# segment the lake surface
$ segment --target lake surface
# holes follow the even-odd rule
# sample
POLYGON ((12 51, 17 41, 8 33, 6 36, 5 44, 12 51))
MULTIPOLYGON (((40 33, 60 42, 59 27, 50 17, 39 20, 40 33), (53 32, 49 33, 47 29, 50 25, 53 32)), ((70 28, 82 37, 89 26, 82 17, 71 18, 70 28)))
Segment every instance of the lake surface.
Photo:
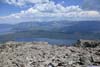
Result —
POLYGON ((56 39, 44 38, 16 38, 15 41, 20 42, 35 42, 33 41, 37 42, 41 42, 39 41, 44 42, 48 42, 49 44, 62 45, 71 45, 77 41, 78 40, 65 39, 56 39))

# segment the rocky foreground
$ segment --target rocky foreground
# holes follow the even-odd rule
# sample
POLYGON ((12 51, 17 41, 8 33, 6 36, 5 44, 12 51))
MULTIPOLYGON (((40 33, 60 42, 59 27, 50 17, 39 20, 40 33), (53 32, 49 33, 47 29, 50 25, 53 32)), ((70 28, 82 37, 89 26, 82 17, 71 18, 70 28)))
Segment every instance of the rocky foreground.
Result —
POLYGON ((89 67, 96 66, 100 67, 100 41, 96 41, 84 40, 80 40, 73 46, 64 46, 50 45, 46 42, 29 42, 25 43, 21 42, 9 42, 2 44, 1 43, 0 50, 0 67, 89 67))

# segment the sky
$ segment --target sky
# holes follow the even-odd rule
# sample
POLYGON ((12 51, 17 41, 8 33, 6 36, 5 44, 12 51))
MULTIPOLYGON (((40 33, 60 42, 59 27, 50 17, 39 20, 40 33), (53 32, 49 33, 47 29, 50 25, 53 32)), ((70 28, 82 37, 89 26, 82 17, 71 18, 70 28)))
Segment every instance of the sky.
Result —
POLYGON ((100 0, 0 0, 0 23, 9 23, 13 24, 22 22, 37 21, 59 21, 63 20, 70 21, 68 20, 73 21, 88 21, 86 20, 93 21, 99 21, 100 19, 100 0))

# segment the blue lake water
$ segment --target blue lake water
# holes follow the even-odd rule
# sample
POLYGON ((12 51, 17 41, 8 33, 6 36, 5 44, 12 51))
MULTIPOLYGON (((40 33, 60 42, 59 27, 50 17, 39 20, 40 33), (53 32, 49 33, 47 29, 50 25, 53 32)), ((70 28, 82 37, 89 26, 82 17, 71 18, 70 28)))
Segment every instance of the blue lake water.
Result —
POLYGON ((44 38, 16 38, 15 41, 20 42, 35 42, 33 41, 37 42, 41 42, 39 41, 44 42, 48 42, 49 44, 53 44, 57 45, 55 44, 60 45, 71 45, 76 42, 76 40, 66 39, 56 39, 44 38))

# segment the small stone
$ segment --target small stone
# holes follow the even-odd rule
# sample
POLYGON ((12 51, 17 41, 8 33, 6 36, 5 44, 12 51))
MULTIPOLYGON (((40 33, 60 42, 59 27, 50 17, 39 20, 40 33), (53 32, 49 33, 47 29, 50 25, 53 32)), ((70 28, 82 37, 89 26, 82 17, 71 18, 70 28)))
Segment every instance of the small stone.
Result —
POLYGON ((50 64, 49 62, 48 67, 56 67, 51 63, 50 64))
POLYGON ((58 66, 63 66, 64 63, 58 63, 57 67, 58 66))

